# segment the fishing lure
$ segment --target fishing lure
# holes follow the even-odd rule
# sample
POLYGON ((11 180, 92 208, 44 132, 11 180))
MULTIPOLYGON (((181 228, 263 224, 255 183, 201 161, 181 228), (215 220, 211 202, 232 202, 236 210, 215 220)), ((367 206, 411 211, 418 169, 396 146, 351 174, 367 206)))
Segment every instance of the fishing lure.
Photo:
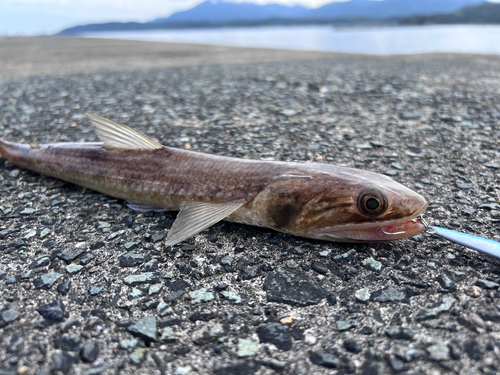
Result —
POLYGON ((485 238, 440 227, 432 226, 431 227, 425 219, 419 218, 426 227, 428 233, 442 237, 448 240, 482 253, 493 256, 500 259, 500 242, 485 238))

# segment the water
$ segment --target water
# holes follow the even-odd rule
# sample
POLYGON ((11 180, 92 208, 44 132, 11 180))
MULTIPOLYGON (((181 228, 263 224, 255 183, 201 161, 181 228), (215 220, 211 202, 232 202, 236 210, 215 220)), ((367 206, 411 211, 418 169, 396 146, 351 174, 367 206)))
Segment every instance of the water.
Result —
POLYGON ((166 30, 87 33, 83 35, 90 37, 109 38, 221 45, 247 47, 256 47, 343 52, 384 55, 441 52, 476 53, 483 54, 500 54, 500 26, 492 25, 435 25, 433 26, 398 27, 362 28, 337 29, 330 26, 291 26, 200 29, 166 30))

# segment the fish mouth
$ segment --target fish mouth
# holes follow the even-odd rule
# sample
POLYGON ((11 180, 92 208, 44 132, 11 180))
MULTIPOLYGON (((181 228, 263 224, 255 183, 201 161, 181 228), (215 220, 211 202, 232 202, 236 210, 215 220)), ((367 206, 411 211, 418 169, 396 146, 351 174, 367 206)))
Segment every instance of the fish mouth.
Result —
POLYGON ((392 220, 366 223, 350 224, 325 228, 318 232, 316 238, 340 242, 381 242, 402 239, 412 237, 426 231, 427 227, 425 221, 422 220, 420 216, 425 209, 410 218, 404 218, 397 220, 392 220))

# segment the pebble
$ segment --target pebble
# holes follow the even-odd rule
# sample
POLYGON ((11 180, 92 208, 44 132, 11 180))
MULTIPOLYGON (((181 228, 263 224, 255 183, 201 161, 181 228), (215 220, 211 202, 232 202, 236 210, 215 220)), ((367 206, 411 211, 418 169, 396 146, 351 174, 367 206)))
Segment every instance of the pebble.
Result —
POLYGON ((81 342, 79 338, 75 336, 71 335, 62 335, 54 340, 54 346, 56 349, 60 349, 64 351, 69 351, 78 352, 80 349, 81 342))
POLYGON ((206 288, 204 288, 190 292, 191 304, 196 304, 210 301, 214 299, 215 297, 214 293, 210 292, 209 293, 206 288))
POLYGON ((42 257, 38 259, 30 264, 29 269, 34 269, 47 266, 50 264, 50 258, 46 257, 42 257))
POLYGON ((54 371, 60 371, 64 374, 68 374, 70 370, 73 366, 79 362, 78 358, 67 352, 63 352, 55 351, 52 356, 52 366, 54 371))
POLYGON ((340 362, 339 358, 334 355, 330 353, 321 353, 311 352, 309 356, 310 361, 314 364, 325 367, 330 368, 337 368, 340 362))
POLYGON ((448 312, 456 301, 453 297, 445 297, 442 301, 438 306, 433 307, 429 307, 419 310, 415 316, 415 321, 418 322, 436 318, 444 312, 448 312))
POLYGON ((162 317, 173 314, 173 309, 167 304, 162 301, 161 300, 156 309, 159 316, 162 317))
POLYGON ((49 289, 56 283, 59 278, 63 277, 63 274, 62 274, 55 272, 50 272, 48 273, 43 275, 39 277, 34 279, 33 284, 34 285, 36 289, 49 289))
POLYGON ((368 302, 370 299, 371 295, 368 288, 363 288, 358 290, 357 290, 354 295, 357 300, 361 302, 368 302))
POLYGON ((147 353, 147 349, 146 348, 138 347, 133 350, 129 355, 129 357, 132 363, 136 365, 140 365, 146 358, 147 353))
POLYGON ((171 327, 164 327, 161 332, 161 335, 160 340, 163 342, 168 343, 172 343, 176 341, 177 339, 177 335, 175 329, 171 327))
POLYGON ((412 340, 414 335, 413 331, 408 327, 394 326, 390 326, 385 329, 385 333, 388 337, 392 339, 405 340, 412 340))
POLYGON ((8 309, 1 310, 0 315, 0 316, 5 324, 9 324, 13 322, 18 319, 20 314, 19 313, 18 306, 17 302, 13 302, 9 307, 8 309))
POLYGON ((63 295, 64 295, 68 294, 71 288, 71 280, 66 280, 66 281, 62 283, 57 286, 57 291, 63 295))
POLYGON ((136 339, 121 339, 119 342, 119 349, 130 351, 132 351, 139 343, 140 342, 136 339))
POLYGON ((376 291, 374 291, 371 295, 371 300, 377 302, 390 302, 401 301, 406 298, 405 293, 404 293, 395 289, 394 287, 390 286, 387 287, 376 291))
POLYGON ((104 290, 104 286, 100 285, 93 285, 89 287, 88 291, 89 295, 94 296, 95 296, 99 294, 104 290))
POLYGON ((220 294, 232 304, 237 305, 241 305, 245 303, 248 299, 248 295, 244 294, 237 293, 229 291, 221 291, 220 294))
POLYGON ((73 315, 71 315, 60 325, 61 329, 61 330, 63 333, 67 333, 72 327, 77 326, 81 324, 77 317, 73 315))
POLYGON ((129 286, 133 286, 152 283, 158 283, 160 276, 158 273, 152 272, 145 272, 147 273, 143 273, 135 275, 130 275, 124 278, 124 283, 129 286))
POLYGON ((281 324, 275 323, 269 323, 258 327, 257 332, 259 339, 261 343, 270 343, 275 345, 278 349, 286 351, 291 350, 292 346, 292 339, 289 327, 281 324))
POLYGON ((383 264, 370 257, 365 259, 364 259, 362 263, 364 267, 374 272, 381 272, 383 268, 383 264))
POLYGON ((321 274, 325 274, 329 271, 327 269, 322 263, 318 262, 314 262, 311 264, 311 268, 315 271, 321 274))
POLYGON ((478 314, 483 320, 487 321, 491 321, 496 323, 500 323, 500 314, 498 311, 494 310, 480 310, 479 309, 478 314))
POLYGON ((252 356, 256 354, 259 348, 259 344, 251 340, 247 339, 238 338, 237 355, 239 357, 247 357, 252 356))
POLYGON ((429 357, 430 359, 436 361, 445 361, 450 359, 449 356, 449 349, 442 340, 435 340, 433 344, 426 348, 427 353, 428 351, 429 357))
POLYGON ((156 331, 157 329, 155 316, 151 315, 147 315, 139 320, 136 324, 128 327, 126 331, 133 335, 145 341, 154 342, 156 341, 156 331))
POLYGON ((229 330, 229 324, 224 321, 211 321, 201 328, 197 330, 192 333, 191 338, 195 344, 199 345, 203 345, 210 342, 215 340, 227 334, 229 330))
POLYGON ((148 292, 148 295, 152 295, 157 294, 162 290, 163 286, 162 284, 153 284, 155 285, 150 285, 148 292))
POLYGON ((362 351, 362 347, 358 342, 351 338, 344 340, 343 345, 346 350, 353 353, 359 353, 362 351))
POLYGON ((357 327, 358 324, 356 320, 355 319, 343 318, 344 319, 340 319, 336 320, 337 329, 340 331, 347 331, 353 328, 357 327))
POLYGON ((264 282, 263 288, 267 294, 267 302, 273 302, 284 303, 295 306, 306 306, 319 303, 326 295, 325 291, 314 281, 309 278, 305 273, 299 270, 290 270, 282 268, 278 268, 268 274, 264 282))
POLYGON ((499 284, 495 282, 483 279, 478 279, 475 284, 475 285, 480 287, 484 289, 498 289, 500 285, 500 284, 499 284))
POLYGON ((64 314, 64 306, 62 302, 57 300, 53 302, 39 307, 36 311, 45 319, 47 323, 52 324, 58 323, 62 322, 64 314))
POLYGON ((75 264, 69 264, 65 269, 68 274, 73 275, 79 272, 83 269, 83 266, 75 264))
POLYGON ((333 259, 336 263, 341 264, 347 264, 353 262, 355 259, 356 250, 352 249, 344 253, 334 256, 333 259))
POLYGON ((216 360, 214 364, 213 371, 214 375, 251 375, 257 372, 261 365, 259 361, 252 360, 231 362, 227 363, 223 363, 216 360))
POLYGON ((65 252, 59 253, 58 252, 57 257, 63 260, 67 263, 69 264, 70 263, 74 260, 80 257, 85 251, 85 250, 81 248, 78 248, 73 250, 65 252))
POLYGON ((135 267, 143 263, 144 261, 144 257, 142 254, 131 252, 129 252, 119 257, 119 263, 120 267, 135 267))

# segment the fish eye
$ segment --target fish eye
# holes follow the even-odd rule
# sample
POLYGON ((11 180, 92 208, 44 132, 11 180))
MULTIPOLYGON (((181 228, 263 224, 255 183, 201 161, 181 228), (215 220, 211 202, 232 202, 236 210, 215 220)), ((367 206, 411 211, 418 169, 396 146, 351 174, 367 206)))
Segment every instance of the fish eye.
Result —
POLYGON ((387 199, 383 193, 376 189, 366 189, 359 195, 358 200, 358 207, 361 212, 366 215, 371 216, 377 216, 385 212, 387 208, 387 199))

